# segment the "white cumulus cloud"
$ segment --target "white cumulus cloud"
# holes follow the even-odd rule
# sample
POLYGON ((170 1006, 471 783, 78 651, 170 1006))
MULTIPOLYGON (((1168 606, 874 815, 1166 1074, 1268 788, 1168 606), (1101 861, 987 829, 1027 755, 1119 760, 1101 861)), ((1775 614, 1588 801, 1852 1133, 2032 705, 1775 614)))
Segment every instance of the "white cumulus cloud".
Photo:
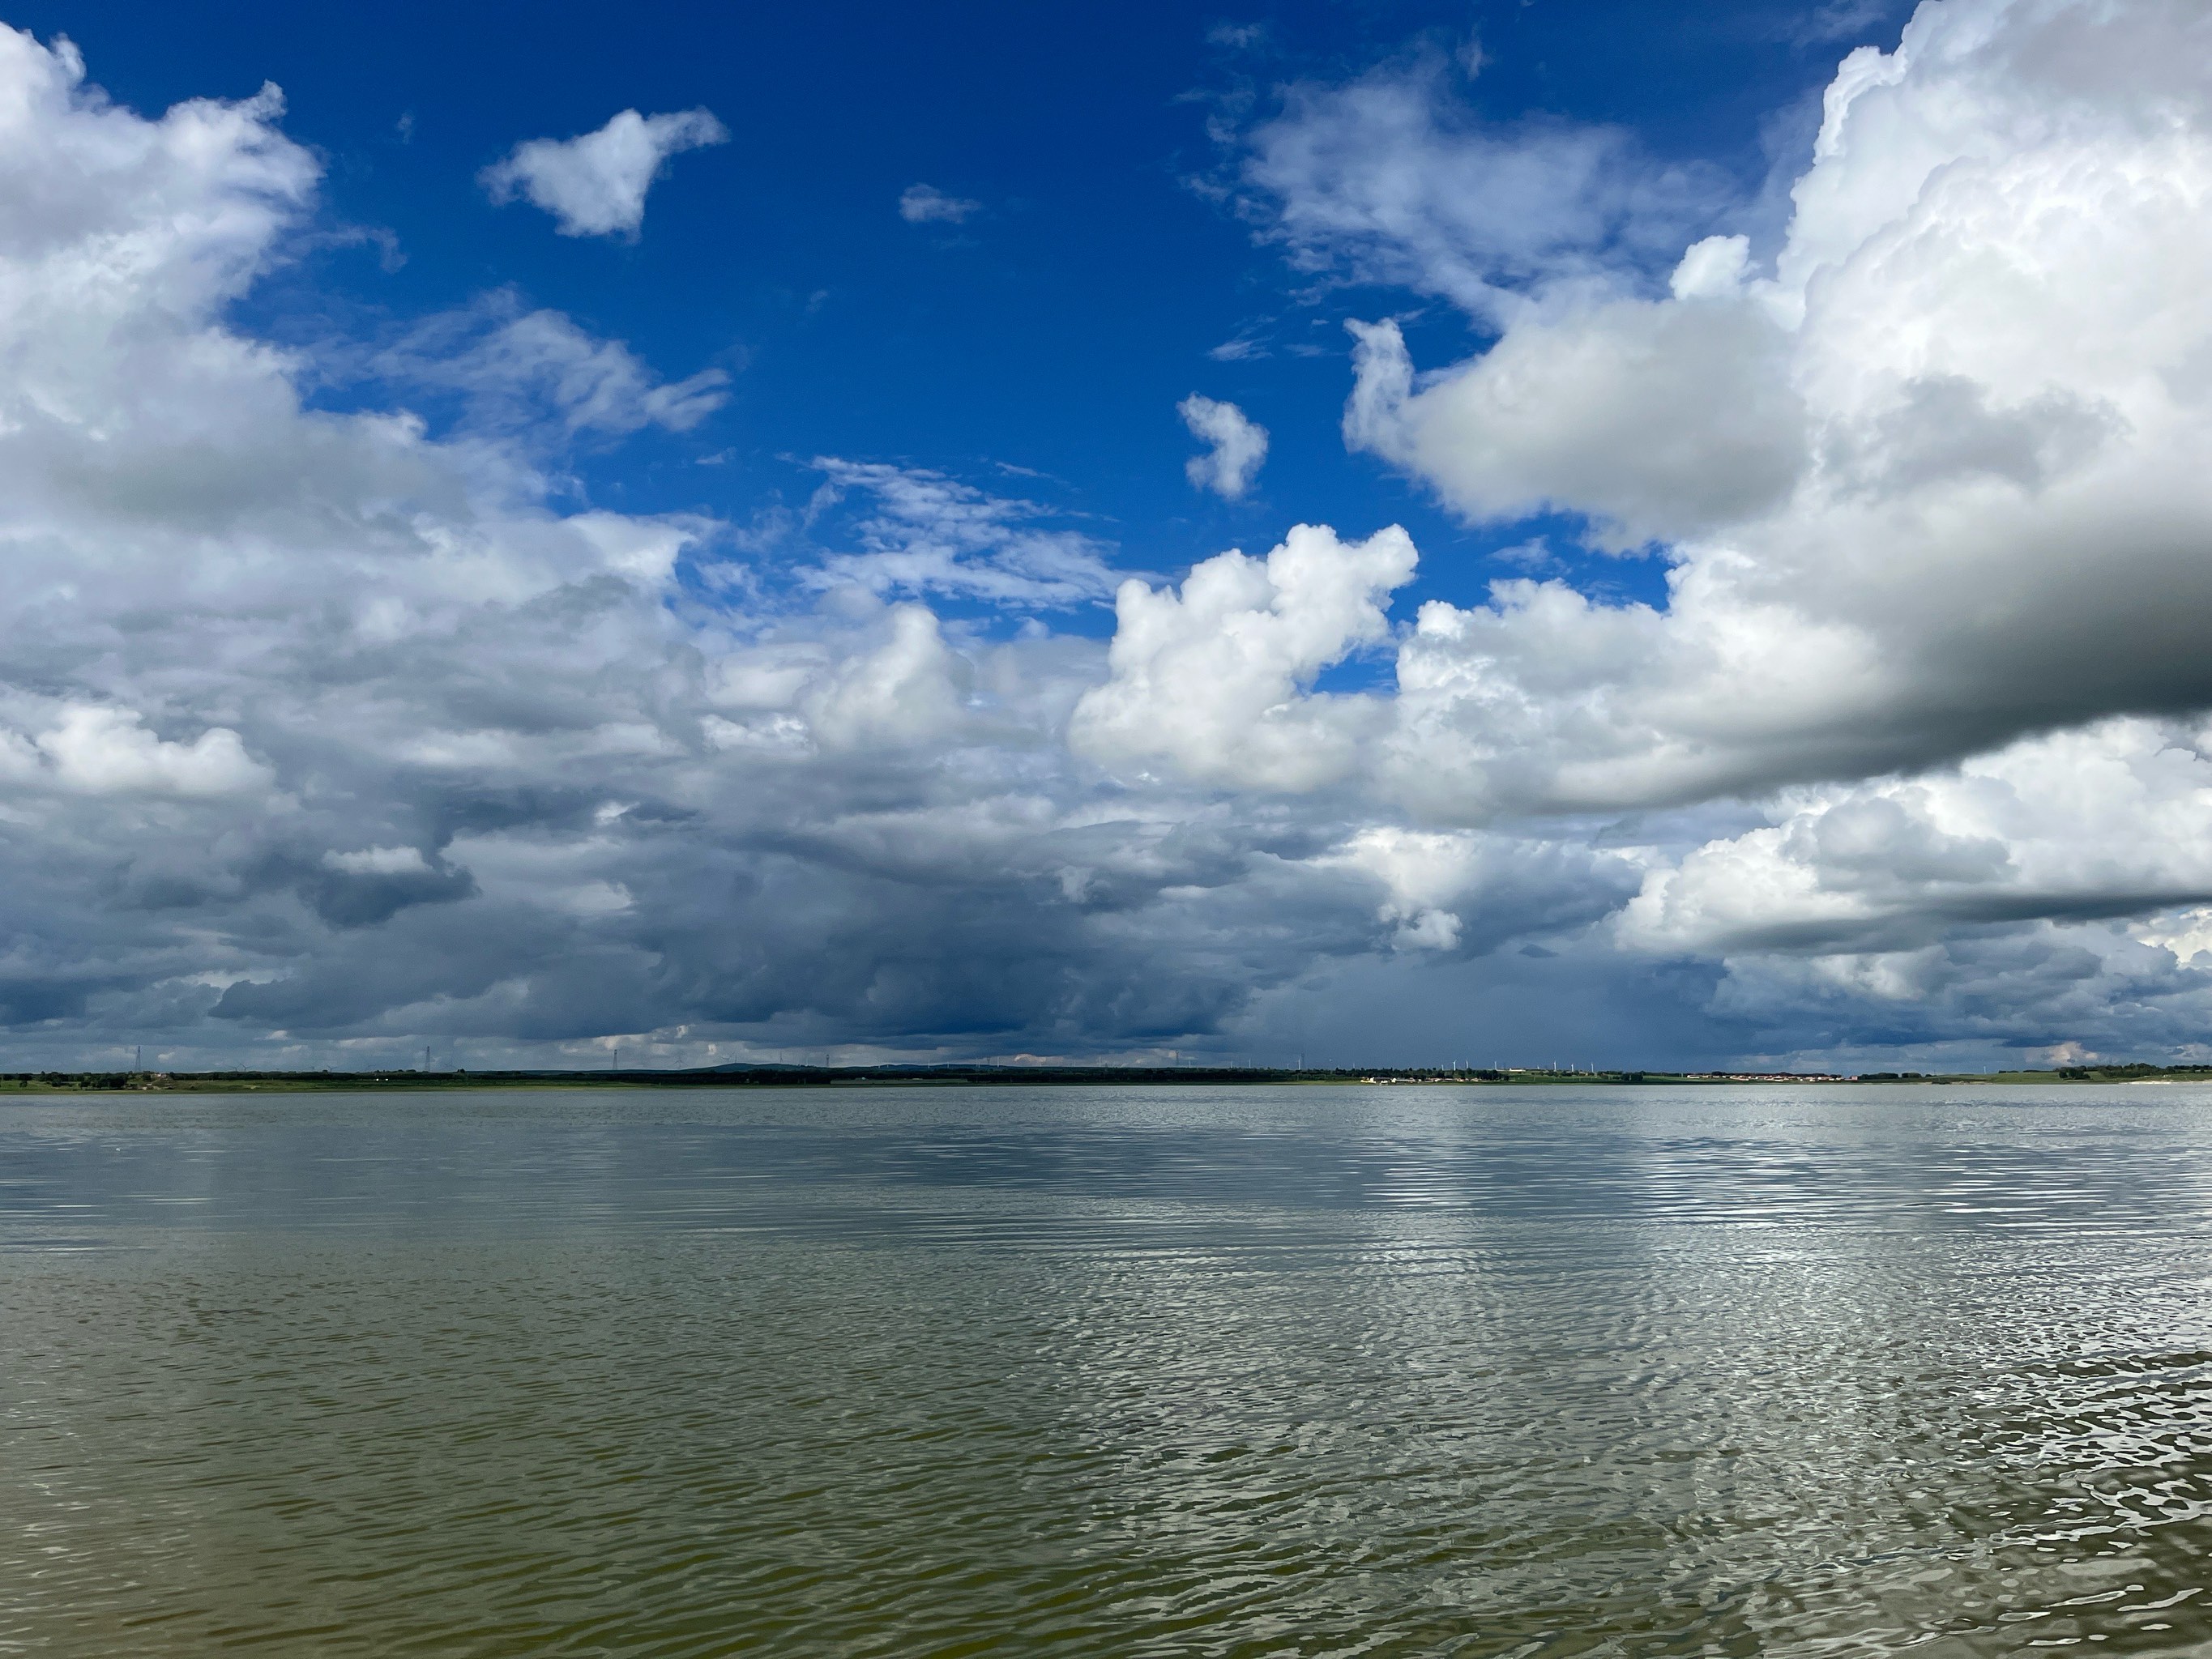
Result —
POLYGON ((1231 501, 1243 496, 1265 459, 1268 445, 1267 429, 1249 419, 1237 404, 1193 393, 1177 404, 1177 410, 1193 435, 1211 446, 1206 454, 1191 458, 1186 464, 1186 475, 1195 488, 1209 490, 1231 501))
POLYGON ((204 731, 189 744, 162 739, 147 729, 135 710, 75 703, 62 709, 57 725, 34 739, 35 748, 51 763, 54 779, 61 787, 88 793, 167 793, 187 796, 221 796, 257 793, 267 789, 273 780, 270 769, 248 756, 236 731, 218 727, 204 731))
POLYGON ((483 170, 479 181, 494 201, 503 204, 520 196, 555 217, 558 234, 568 236, 607 235, 635 238, 641 226, 647 194, 671 157, 684 151, 726 143, 729 132, 710 112, 702 109, 646 116, 630 108, 616 114, 601 129, 566 140, 536 139, 520 143, 504 158, 483 170))
POLYGON ((1375 696, 1312 693, 1313 678, 1356 648, 1386 638, 1385 595, 1412 578, 1417 558, 1410 538, 1395 526, 1351 544, 1324 526, 1298 526, 1262 561, 1231 550, 1192 569, 1177 592, 1131 579, 1119 589, 1109 683, 1085 694, 1076 709, 1070 738, 1079 750, 1109 764, 1134 767, 1164 761, 1200 780, 1266 788, 1310 789, 1343 779, 1357 766, 1364 743, 1384 728, 1389 705, 1375 696))
POLYGON ((1622 172, 1619 210, 1596 211, 1607 167, 1559 160, 1614 153, 1601 136, 1529 137, 1520 162, 1583 179, 1553 213, 1523 208, 1512 165, 1486 173, 1468 160, 1509 137, 1449 126, 1431 86, 1387 78, 1303 93, 1252 138, 1249 179, 1278 193, 1278 231, 1306 258, 1391 259, 1501 331, 1488 350, 1422 378, 1391 324, 1361 328, 1346 438, 1415 476, 1471 520, 1499 522, 1542 510, 1583 515, 1596 546, 1627 550, 1656 539, 1670 565, 1664 606, 1597 603, 1561 580, 1500 582, 1486 605, 1427 605, 1401 650, 1395 728, 1377 749, 1377 783, 1421 812, 1455 819, 1665 805, 1939 764, 2053 726, 2212 703, 2212 672, 2196 639, 2212 607, 2212 479, 2195 459, 2212 441, 2212 83, 2200 61, 2205 21, 2186 4, 1954 0, 1922 6, 1893 52, 1855 51, 1828 89, 1820 132, 1771 264, 1754 270, 1744 238, 1705 234, 1659 252, 1673 187, 1622 172), (1476 234, 1494 216, 1524 235, 1517 243, 1476 234))

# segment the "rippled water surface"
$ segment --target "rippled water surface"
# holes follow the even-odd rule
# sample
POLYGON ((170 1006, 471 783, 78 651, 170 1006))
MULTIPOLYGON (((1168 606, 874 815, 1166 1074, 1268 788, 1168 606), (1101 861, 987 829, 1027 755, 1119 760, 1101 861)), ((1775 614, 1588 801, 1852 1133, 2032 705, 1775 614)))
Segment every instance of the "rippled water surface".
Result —
POLYGON ((914 1090, 18 1099, 0 1105, 0 1654, 896 1655, 1569 1655, 2212 1652, 2212 1094, 2194 1088, 1486 1091, 1407 1089, 914 1090))

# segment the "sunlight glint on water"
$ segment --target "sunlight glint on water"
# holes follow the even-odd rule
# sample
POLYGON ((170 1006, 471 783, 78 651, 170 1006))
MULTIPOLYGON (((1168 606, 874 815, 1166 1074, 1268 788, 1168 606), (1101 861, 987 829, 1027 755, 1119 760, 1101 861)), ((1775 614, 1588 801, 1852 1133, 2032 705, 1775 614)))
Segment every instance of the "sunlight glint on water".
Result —
POLYGON ((2212 1095, 2194 1090, 878 1090, 14 1101, 0 1114, 0 1653, 187 1655, 240 1648, 289 1654, 1814 1654, 2203 1651, 2212 1533, 2212 1095))

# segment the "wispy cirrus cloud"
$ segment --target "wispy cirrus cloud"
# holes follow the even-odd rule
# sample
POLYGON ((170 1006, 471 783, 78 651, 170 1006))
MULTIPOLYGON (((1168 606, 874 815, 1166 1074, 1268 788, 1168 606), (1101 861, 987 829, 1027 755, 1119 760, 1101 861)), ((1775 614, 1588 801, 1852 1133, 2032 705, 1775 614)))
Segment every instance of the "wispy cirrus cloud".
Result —
POLYGON ((1295 82, 1283 90, 1279 109, 1262 118, 1221 129, 1230 155, 1225 191, 1262 240, 1279 246, 1294 268, 1328 279, 1400 287, 1447 299, 1474 317, 1494 323, 1517 314, 1531 300, 1574 290, 1611 289, 1670 262, 1684 245, 1715 226, 1739 201, 1738 185, 1717 167, 1657 159, 1624 129, 1545 120, 1504 125, 1481 121, 1457 95, 1462 70, 1441 54, 1424 52, 1344 82, 1295 82))
POLYGON ((1109 564, 1109 546, 1080 530, 1049 527, 1049 512, 1026 500, 996 495, 933 470, 823 456, 811 464, 827 477, 813 507, 817 514, 834 504, 857 500, 868 503, 848 523, 857 549, 826 552, 806 568, 805 579, 817 586, 850 584, 880 595, 961 598, 1020 610, 1052 609, 1097 602, 1109 597, 1123 575, 1109 564))
POLYGON ((427 390, 456 397, 465 424, 478 432, 511 435, 550 428, 568 436, 620 437, 653 426, 672 432, 688 432, 726 402, 730 375, 720 368, 703 369, 678 381, 665 380, 623 343, 593 337, 560 311, 529 307, 512 289, 483 295, 471 305, 422 319, 365 361, 366 371, 402 393, 427 390))

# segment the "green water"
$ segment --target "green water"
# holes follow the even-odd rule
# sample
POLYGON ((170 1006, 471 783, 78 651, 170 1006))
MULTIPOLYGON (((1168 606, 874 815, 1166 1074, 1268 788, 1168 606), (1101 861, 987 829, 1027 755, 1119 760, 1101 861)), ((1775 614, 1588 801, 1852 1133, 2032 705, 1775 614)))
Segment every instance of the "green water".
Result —
POLYGON ((2212 1652, 2212 1093, 2176 1087, 2067 1091, 921 1091, 27 1101, 0 1105, 0 1654, 1680 1655, 2212 1652))

